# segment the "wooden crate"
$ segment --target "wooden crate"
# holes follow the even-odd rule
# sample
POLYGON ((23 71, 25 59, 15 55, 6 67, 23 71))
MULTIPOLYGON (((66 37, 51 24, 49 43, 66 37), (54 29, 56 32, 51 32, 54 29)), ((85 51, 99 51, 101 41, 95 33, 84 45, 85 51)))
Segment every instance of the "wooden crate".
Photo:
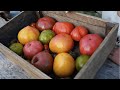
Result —
POLYGON ((49 16, 54 18, 58 21, 68 21, 72 23, 77 26, 80 25, 82 25, 88 28, 91 34, 92 33, 96 33, 100 35, 104 38, 104 40, 95 52, 90 58, 90 59, 79 72, 75 75, 74 79, 93 79, 95 75, 100 68, 103 64, 112 50, 114 48, 117 36, 118 28, 118 24, 116 23, 111 23, 96 17, 91 16, 74 12, 67 13, 67 14, 63 11, 42 11, 38 12, 32 11, 24 11, 26 12, 22 12, 11 20, 6 24, 2 27, 0 29, 0 52, 2 52, 8 59, 6 60, 9 60, 17 65, 18 65, 30 76, 34 79, 52 79, 52 78, 39 70, 32 65, 28 62, 16 54, 8 48, 10 41, 17 37, 18 31, 22 29, 24 27, 32 23, 32 22, 36 22, 38 19, 39 18, 45 16, 49 16))

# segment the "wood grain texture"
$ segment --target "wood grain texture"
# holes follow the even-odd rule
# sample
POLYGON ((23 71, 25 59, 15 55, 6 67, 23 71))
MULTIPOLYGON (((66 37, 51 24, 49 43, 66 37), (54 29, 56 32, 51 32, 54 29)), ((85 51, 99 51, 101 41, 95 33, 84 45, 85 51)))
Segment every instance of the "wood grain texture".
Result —
POLYGON ((64 12, 66 11, 43 11, 44 14, 52 13, 62 16, 72 18, 72 19, 81 21, 85 23, 86 23, 97 26, 104 27, 106 28, 106 21, 100 18, 88 15, 76 12, 77 11, 73 11, 66 13, 64 12), (87 17, 87 18, 86 19, 86 17, 87 17))
POLYGON ((13 63, 10 61, 9 60, 0 50, 0 79, 31 79, 31 77, 21 68, 17 65, 13 63))

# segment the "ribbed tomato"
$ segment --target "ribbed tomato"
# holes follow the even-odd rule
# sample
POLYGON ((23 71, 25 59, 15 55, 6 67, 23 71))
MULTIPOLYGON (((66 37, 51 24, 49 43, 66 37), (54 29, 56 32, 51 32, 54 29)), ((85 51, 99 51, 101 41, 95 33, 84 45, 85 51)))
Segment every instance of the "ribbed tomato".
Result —
POLYGON ((68 22, 56 22, 54 26, 53 27, 53 31, 57 34, 63 33, 70 34, 74 28, 74 25, 72 23, 68 22))
POLYGON ((71 35, 72 39, 76 41, 80 41, 81 38, 88 34, 88 30, 84 27, 82 26, 79 26, 75 27, 71 33, 71 35))

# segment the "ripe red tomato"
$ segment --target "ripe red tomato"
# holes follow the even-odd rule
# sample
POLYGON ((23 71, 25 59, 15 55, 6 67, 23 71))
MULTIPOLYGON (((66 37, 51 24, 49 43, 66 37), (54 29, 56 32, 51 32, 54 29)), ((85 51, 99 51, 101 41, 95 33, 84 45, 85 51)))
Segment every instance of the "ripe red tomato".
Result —
POLYGON ((78 29, 81 36, 82 37, 83 37, 88 34, 88 32, 87 28, 86 28, 83 26, 77 26, 79 27, 75 27, 78 29))
POLYGON ((74 25, 72 23, 68 22, 56 22, 54 26, 53 27, 53 31, 57 34, 63 33, 70 34, 73 29, 74 29, 74 25))
POLYGON ((81 37, 82 38, 80 34, 78 29, 75 28, 71 33, 70 36, 71 34, 72 39, 76 41, 80 41, 81 37))
POLYGON ((79 45, 79 49, 81 54, 88 55, 92 55, 102 42, 103 40, 103 39, 100 35, 96 34, 89 34, 85 36, 80 40, 79 45))
POLYGON ((72 39, 76 41, 80 41, 81 38, 88 34, 88 30, 84 27, 82 26, 78 26, 76 27, 75 27, 71 33, 72 39))

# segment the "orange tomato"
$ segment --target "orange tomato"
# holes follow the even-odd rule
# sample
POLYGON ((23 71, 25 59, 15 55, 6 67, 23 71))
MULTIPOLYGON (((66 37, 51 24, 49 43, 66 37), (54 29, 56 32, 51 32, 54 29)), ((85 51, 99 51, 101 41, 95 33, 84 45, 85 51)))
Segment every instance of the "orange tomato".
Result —
POLYGON ((87 28, 86 28, 83 26, 79 26, 75 28, 78 28, 79 32, 81 36, 82 37, 83 37, 88 34, 88 32, 87 28))
POLYGON ((53 31, 57 34, 63 33, 70 34, 73 29, 74 29, 74 25, 72 23, 68 22, 56 22, 54 26, 53 27, 53 31))
POLYGON ((80 41, 82 37, 83 37, 88 34, 88 30, 84 27, 82 26, 78 26, 76 27, 75 27, 71 33, 71 35, 72 39, 76 41, 80 41))
POLYGON ((38 40, 40 32, 39 34, 39 32, 36 28, 29 26, 27 26, 25 27, 19 31, 18 35, 18 39, 20 43, 24 45, 29 42, 34 40, 38 40))
POLYGON ((79 35, 79 30, 75 28, 71 33, 71 35, 72 39, 76 41, 80 41, 81 37, 82 38, 80 34, 79 35))
POLYGON ((74 43, 70 35, 63 33, 61 34, 59 34, 52 38, 49 44, 49 47, 52 52, 57 53, 68 52, 73 48, 74 44, 74 43))
POLYGON ((57 55, 54 60, 53 66, 53 70, 56 76, 57 74, 58 77, 62 77, 62 78, 71 76, 73 73, 75 69, 75 62, 73 58, 70 54, 66 53, 61 53, 57 55))

